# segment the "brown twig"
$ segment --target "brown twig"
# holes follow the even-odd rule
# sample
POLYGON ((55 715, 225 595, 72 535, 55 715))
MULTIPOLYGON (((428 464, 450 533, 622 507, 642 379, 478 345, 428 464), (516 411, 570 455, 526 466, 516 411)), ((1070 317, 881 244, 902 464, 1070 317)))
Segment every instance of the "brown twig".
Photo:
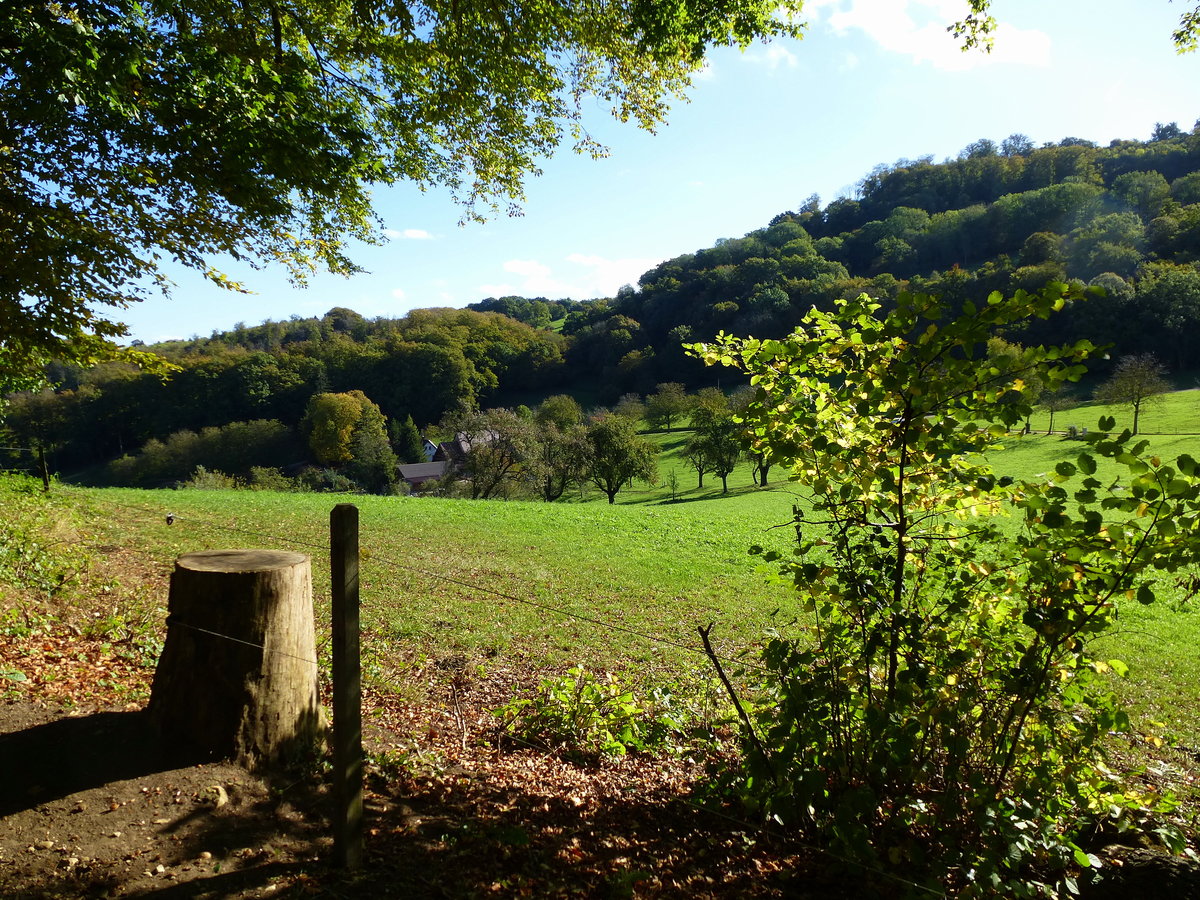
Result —
POLYGON ((706 627, 698 626, 697 629, 706 654, 714 666, 728 694, 731 699, 747 733, 761 754, 773 781, 778 785, 778 780, 769 754, 755 731, 751 720, 743 707, 737 694, 712 647, 709 638, 712 629, 715 623, 711 623, 706 627))

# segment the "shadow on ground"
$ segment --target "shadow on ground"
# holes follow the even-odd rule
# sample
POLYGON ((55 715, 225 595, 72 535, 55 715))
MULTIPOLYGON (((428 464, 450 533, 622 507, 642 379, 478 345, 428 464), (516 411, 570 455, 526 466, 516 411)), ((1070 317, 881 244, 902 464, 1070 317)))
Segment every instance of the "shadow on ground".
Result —
POLYGON ((144 710, 128 712, 104 712, 83 716, 64 718, 0 736, 0 816, 6 816, 55 800, 114 782, 132 779, 205 761, 193 755, 165 753, 144 710))

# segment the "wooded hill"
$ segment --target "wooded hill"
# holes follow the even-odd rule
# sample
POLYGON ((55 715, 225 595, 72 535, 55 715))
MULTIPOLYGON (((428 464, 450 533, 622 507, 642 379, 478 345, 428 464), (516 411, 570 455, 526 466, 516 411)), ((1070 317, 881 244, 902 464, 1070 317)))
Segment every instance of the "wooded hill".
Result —
MULTIPOLYGON (((360 389, 393 422, 410 417, 421 427, 461 404, 490 406, 569 390, 609 404, 627 392, 648 393, 661 381, 703 387, 719 374, 685 355, 680 344, 725 332, 773 337, 788 333, 808 309, 865 292, 885 301, 904 289, 942 294, 953 300, 982 299, 993 291, 1037 290, 1048 281, 1074 279, 1104 289, 1091 300, 1007 339, 1027 343, 1057 343, 1082 338, 1114 346, 1112 356, 1153 351, 1173 371, 1200 367, 1200 344, 1187 338, 1200 327, 1200 128, 1189 133, 1161 124, 1149 141, 1115 141, 1105 148, 1072 137, 1037 149, 1023 136, 973 142, 955 159, 935 164, 929 157, 877 167, 860 182, 854 196, 823 205, 815 195, 756 232, 663 262, 611 299, 585 302, 511 297, 486 299, 465 310, 418 310, 401 319, 367 319, 340 307, 322 317, 275 322, 152 347, 181 368, 168 382, 112 363, 86 371, 55 365, 50 373, 56 391, 14 397, 3 421, 15 445, 49 447, 60 470, 82 469, 135 451, 151 438, 257 420, 281 423, 273 441, 297 426, 312 395, 360 389)), ((274 466, 304 456, 303 448, 271 450, 274 466)))

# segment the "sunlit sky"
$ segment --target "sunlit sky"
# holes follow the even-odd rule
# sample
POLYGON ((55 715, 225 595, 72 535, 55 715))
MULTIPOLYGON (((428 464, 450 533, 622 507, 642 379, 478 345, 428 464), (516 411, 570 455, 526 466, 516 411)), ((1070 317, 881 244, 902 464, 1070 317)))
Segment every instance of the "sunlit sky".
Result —
POLYGON ((929 155, 941 162, 977 139, 1024 133, 1038 145, 1071 136, 1106 144, 1115 139, 1148 139, 1156 123, 1176 122, 1187 132, 1200 117, 1200 54, 1176 55, 1169 36, 1189 3, 1142 0, 993 0, 999 22, 993 53, 962 52, 944 28, 966 13, 964 0, 807 0, 805 38, 715 52, 685 103, 677 103, 667 124, 654 136, 611 120, 598 106, 587 127, 612 153, 600 161, 563 150, 528 181, 524 214, 460 226, 461 211, 446 193, 403 186, 377 192, 376 205, 391 240, 381 247, 357 246, 351 254, 368 272, 349 278, 321 275, 303 290, 290 285, 282 269, 226 268, 255 293, 231 294, 186 271, 171 272, 178 285, 170 299, 153 298, 120 313, 134 338, 149 342, 229 330, 234 324, 321 314, 337 305, 371 316, 399 317, 414 308, 464 305, 505 294, 581 299, 610 296, 658 262, 754 230, 816 192, 824 204, 845 194, 876 165, 929 155))

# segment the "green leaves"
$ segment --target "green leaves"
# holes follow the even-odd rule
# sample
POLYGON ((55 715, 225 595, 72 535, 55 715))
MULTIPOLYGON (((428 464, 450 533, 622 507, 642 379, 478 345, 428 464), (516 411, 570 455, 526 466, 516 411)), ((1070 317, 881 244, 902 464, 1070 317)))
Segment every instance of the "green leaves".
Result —
POLYGON ((346 275, 358 270, 346 253, 351 243, 380 241, 370 197, 373 185, 406 181, 451 192, 470 220, 522 201, 522 177, 564 141, 596 156, 604 152, 582 125, 582 110, 596 99, 617 118, 650 130, 666 117, 669 98, 682 95, 708 47, 799 33, 795 0, 660 0, 623 3, 393 3, 388 0, 307 0, 263 6, 220 0, 200 6, 172 2, 62 5, 43 0, 21 0, 1 6, 0 117, 6 127, 6 194, 0 229, 5 238, 0 286, 0 363, 13 372, 33 372, 44 355, 85 363, 113 356, 126 332, 112 312, 168 289, 159 261, 170 258, 236 290, 239 286, 215 272, 212 260, 224 256, 284 265, 299 284, 319 268, 346 275))
POLYGON ((759 715, 773 755, 769 765, 748 751, 746 791, 783 822, 813 822, 839 851, 881 867, 907 860, 883 850, 908 841, 913 855, 973 876, 997 895, 1032 893, 1027 865, 1035 859, 1064 877, 1070 866, 1099 864, 1070 841, 1083 813, 1108 791, 1096 748, 1104 733, 1126 720, 1099 679, 1128 672, 1123 662, 1090 659, 1087 641, 1111 627, 1120 601, 1155 601, 1152 573, 1195 558, 1200 507, 1197 462, 1183 457, 1175 471, 1107 419, 1074 460, 1060 460, 1049 479, 1018 483, 994 476, 985 451, 1027 416, 1035 384, 1059 385, 1079 378, 1092 347, 1024 348, 994 340, 997 331, 1058 310, 1080 290, 1056 284, 1037 294, 991 295, 985 306, 968 303, 950 320, 936 297, 901 293, 887 315, 867 296, 837 302, 831 314, 812 310, 795 336, 765 361, 728 336, 697 350, 708 363, 733 358, 762 391, 743 418, 810 495, 812 507, 793 558, 779 561, 815 615, 814 624, 793 639, 777 639, 763 658, 772 671, 759 715), (1017 538, 1001 537, 994 520, 1006 514, 1024 523, 1017 538), (1124 469, 1116 482, 1097 479, 1101 461, 1124 469), (1081 476, 1080 488, 1069 492, 1063 483, 1081 476))

